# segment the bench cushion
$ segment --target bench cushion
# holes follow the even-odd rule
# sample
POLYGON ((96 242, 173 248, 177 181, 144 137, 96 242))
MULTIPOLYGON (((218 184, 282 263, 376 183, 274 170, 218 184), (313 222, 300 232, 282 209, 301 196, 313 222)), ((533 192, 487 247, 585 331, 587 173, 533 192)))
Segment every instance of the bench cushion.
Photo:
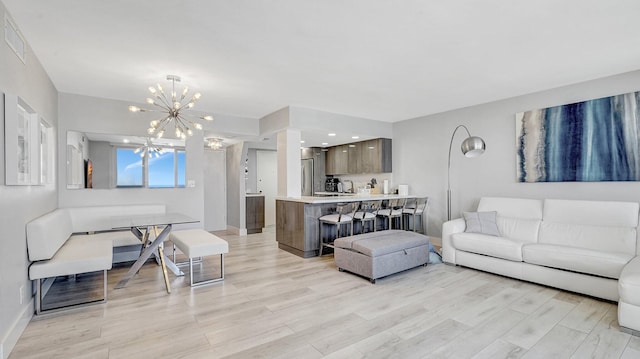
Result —
POLYGON ((108 241, 96 241, 89 238, 75 238, 73 237, 68 239, 64 245, 57 251, 52 259, 32 263, 29 269, 29 278, 32 280, 44 278, 90 272, 104 270, 108 270, 112 268, 112 244, 108 241))
POLYGON ((228 253, 228 243, 215 235, 202 229, 191 229, 187 230, 182 230, 172 231, 170 235, 171 240, 187 257, 191 258, 207 256, 228 253))
POLYGON ((76 234, 71 237, 74 238, 86 238, 91 239, 97 241, 107 241, 111 243, 113 247, 117 247, 135 245, 140 245, 142 242, 130 231, 110 231, 108 232, 103 232, 91 234, 76 234))
POLYGON ((143 204, 139 205, 124 205, 102 206, 76 207, 65 208, 69 211, 71 219, 74 233, 101 231, 111 230, 113 228, 112 217, 116 217, 134 215, 141 215, 164 214, 166 210, 165 204, 143 204))
POLYGON ((30 222, 26 226, 28 251, 29 261, 35 261, 44 260, 52 258, 69 237, 72 232, 72 224, 69 212, 66 210, 58 209, 37 218, 30 222))

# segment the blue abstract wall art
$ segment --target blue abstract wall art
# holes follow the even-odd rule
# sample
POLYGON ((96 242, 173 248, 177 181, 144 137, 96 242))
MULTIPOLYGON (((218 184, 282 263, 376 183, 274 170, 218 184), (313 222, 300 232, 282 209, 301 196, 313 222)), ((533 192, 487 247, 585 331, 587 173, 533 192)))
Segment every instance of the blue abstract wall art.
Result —
POLYGON ((630 93, 565 105, 529 111, 516 114, 517 175, 518 182, 604 181, 640 181, 639 124, 640 92, 630 93))

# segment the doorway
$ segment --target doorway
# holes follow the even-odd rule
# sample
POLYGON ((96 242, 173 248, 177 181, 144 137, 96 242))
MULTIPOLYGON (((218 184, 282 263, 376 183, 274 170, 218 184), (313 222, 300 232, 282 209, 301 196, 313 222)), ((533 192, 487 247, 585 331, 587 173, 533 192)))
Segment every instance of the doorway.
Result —
POLYGON ((271 226, 275 225, 275 198, 277 194, 277 151, 257 150, 256 155, 257 191, 262 193, 265 198, 265 227, 271 226))

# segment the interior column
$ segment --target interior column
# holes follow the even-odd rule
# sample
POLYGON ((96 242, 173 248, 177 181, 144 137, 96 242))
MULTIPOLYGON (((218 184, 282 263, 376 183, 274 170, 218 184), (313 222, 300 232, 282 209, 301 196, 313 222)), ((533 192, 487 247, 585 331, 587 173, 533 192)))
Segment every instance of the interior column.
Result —
POLYGON ((301 132, 298 130, 286 129, 277 133, 277 158, 278 176, 277 180, 278 188, 278 196, 291 197, 301 197, 301 157, 300 148, 301 132))

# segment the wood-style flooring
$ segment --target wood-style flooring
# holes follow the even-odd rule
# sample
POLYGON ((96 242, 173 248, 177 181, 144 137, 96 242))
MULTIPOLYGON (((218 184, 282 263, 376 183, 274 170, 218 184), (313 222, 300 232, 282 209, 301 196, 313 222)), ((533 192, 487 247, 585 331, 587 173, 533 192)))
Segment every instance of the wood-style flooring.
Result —
MULTIPOLYGON (((474 270, 440 264, 421 267, 379 280, 373 286, 368 280, 336 270, 331 254, 320 258, 303 259, 278 249, 274 232, 241 237, 217 233, 230 243, 230 252, 226 257, 226 278, 224 282, 196 288, 188 287, 188 277, 170 276, 173 293, 165 293, 160 267, 148 262, 124 289, 112 289, 128 268, 115 268, 109 272, 108 302, 32 320, 11 353, 10 358, 326 358, 640 358, 640 338, 621 332, 617 322, 617 304, 474 270)), ((218 259, 211 257, 203 265, 213 268, 219 264, 218 259)))

